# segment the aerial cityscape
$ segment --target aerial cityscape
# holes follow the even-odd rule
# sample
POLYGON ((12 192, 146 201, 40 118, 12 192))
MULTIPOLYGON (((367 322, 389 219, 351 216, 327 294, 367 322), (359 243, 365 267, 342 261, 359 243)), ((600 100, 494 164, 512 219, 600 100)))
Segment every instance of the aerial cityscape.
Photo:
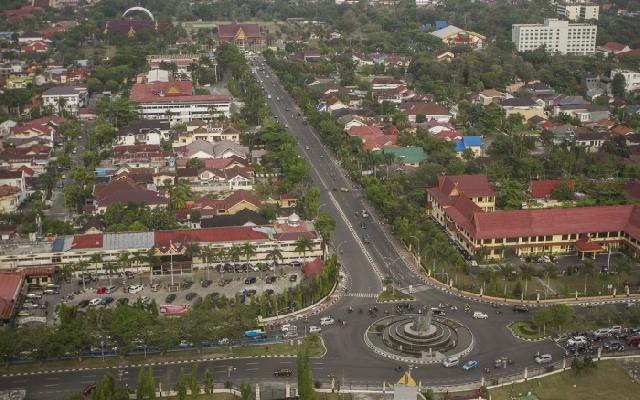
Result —
POLYGON ((561 400, 640 399, 640 0, 3 0, 0 9, 0 400, 289 400, 561 400))

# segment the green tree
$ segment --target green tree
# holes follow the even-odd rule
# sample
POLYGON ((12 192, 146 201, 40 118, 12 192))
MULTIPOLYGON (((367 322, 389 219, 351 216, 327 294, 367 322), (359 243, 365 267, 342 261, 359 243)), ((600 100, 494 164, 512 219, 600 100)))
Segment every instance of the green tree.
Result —
POLYGON ((612 87, 612 91, 613 95, 617 97, 624 98, 625 96, 625 92, 626 80, 623 74, 618 73, 613 76, 612 83, 611 82, 612 87))
POLYGON ((306 219, 316 219, 318 215, 319 208, 320 208, 320 189, 314 186, 308 189, 307 193, 304 198, 303 202, 304 206, 304 215, 306 219))
POLYGON ((241 395, 242 400, 253 400, 256 398, 255 397, 252 390, 251 385, 248 384, 243 382, 240 387, 241 395))
POLYGON ((503 179, 499 181, 497 201, 496 205, 500 208, 508 210, 515 209, 520 209, 526 198, 525 192, 522 184, 514 180, 503 179))
POLYGON ((331 216, 325 213, 320 213, 316 219, 314 223, 314 227, 320 234, 322 238, 324 243, 326 243, 329 241, 331 233, 335 228, 336 223, 331 216))
POLYGON ((274 246, 272 249, 267 252, 266 257, 267 260, 271 260, 274 264, 274 266, 277 273, 278 270, 278 263, 282 261, 284 257, 281 250, 278 246, 274 246))
POLYGON ((210 370, 208 368, 205 370, 204 377, 204 393, 207 394, 211 394, 213 393, 214 383, 213 376, 210 370))
POLYGON ((305 236, 301 236, 296 240, 295 245, 295 251, 299 253, 303 253, 303 262, 306 262, 306 255, 307 251, 310 251, 313 247, 313 243, 310 238, 309 238, 305 236))
POLYGON ((191 168, 200 169, 204 167, 205 165, 204 161, 196 157, 189 159, 189 161, 187 163, 187 168, 191 168))
POLYGON ((298 394, 301 399, 310 400, 315 400, 317 397, 313 385, 313 377, 309 362, 308 348, 305 346, 300 350, 298 351, 297 358, 298 382, 298 394))
POLYGON ((102 380, 97 384, 96 389, 92 393, 92 400, 110 400, 113 398, 115 391, 115 381, 113 377, 110 372, 106 372, 103 376, 102 380))
POLYGON ((242 251, 247 263, 256 255, 256 251, 257 247, 253 244, 249 242, 245 242, 241 247, 242 251))
POLYGON ((177 182, 169 189, 170 197, 170 202, 173 209, 184 209, 186 202, 192 198, 191 190, 187 183, 183 182, 177 182))
POLYGON ((178 400, 186 400, 187 396, 187 379, 184 373, 184 369, 182 367, 179 372, 179 375, 178 380, 176 384, 175 391, 176 389, 176 396, 178 400))
POLYGON ((199 398, 200 392, 200 388, 198 382, 198 372, 199 364, 196 362, 193 366, 191 372, 189 382, 189 384, 191 392, 191 398, 192 400, 196 400, 199 398))

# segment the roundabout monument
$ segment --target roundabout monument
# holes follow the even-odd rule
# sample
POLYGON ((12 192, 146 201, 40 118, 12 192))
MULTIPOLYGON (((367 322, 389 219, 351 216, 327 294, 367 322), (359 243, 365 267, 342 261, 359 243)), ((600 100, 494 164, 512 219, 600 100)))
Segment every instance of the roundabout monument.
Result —
POLYGON ((469 353, 473 347, 473 337, 468 328, 456 321, 442 316, 434 316, 432 310, 428 309, 426 313, 387 316, 376 321, 368 328, 365 334, 365 340, 368 346, 378 354, 400 361, 421 364, 438 363, 449 357, 456 356, 463 356, 469 353))

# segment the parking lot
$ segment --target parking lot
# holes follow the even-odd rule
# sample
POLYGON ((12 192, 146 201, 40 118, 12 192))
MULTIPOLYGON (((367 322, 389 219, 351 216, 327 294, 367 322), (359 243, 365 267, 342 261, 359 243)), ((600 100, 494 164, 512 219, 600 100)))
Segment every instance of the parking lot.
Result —
POLYGON ((120 302, 132 303, 140 299, 150 303, 153 299, 159 305, 168 304, 183 305, 192 304, 208 295, 223 296, 232 299, 239 293, 241 300, 253 295, 280 293, 299 284, 304 276, 299 266, 283 265, 276 270, 272 269, 257 270, 230 266, 226 269, 222 267, 218 270, 204 271, 197 270, 193 273, 174 274, 173 278, 169 276, 155 276, 150 280, 149 274, 142 273, 136 274, 131 273, 114 275, 109 279, 107 275, 96 276, 90 273, 85 274, 84 286, 81 278, 74 277, 49 288, 35 286, 28 288, 19 311, 19 319, 28 321, 46 318, 49 323, 54 322, 55 306, 60 302, 82 306, 81 308, 97 306, 104 307, 114 307, 120 302))

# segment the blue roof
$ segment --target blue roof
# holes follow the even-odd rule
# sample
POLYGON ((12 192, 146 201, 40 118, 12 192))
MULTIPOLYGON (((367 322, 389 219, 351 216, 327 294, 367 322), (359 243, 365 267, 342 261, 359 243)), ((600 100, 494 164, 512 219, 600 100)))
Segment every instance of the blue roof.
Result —
POLYGON ((639 112, 640 110, 640 105, 627 105, 626 107, 626 111, 631 114, 634 114, 639 112))
POLYGON ((442 29, 448 26, 448 25, 447 21, 442 20, 438 20, 434 22, 436 23, 435 24, 436 30, 442 29))
POLYGON ((454 148, 456 152, 463 152, 466 148, 473 147, 482 147, 482 136, 462 136, 464 137, 460 140, 455 141, 454 148))

